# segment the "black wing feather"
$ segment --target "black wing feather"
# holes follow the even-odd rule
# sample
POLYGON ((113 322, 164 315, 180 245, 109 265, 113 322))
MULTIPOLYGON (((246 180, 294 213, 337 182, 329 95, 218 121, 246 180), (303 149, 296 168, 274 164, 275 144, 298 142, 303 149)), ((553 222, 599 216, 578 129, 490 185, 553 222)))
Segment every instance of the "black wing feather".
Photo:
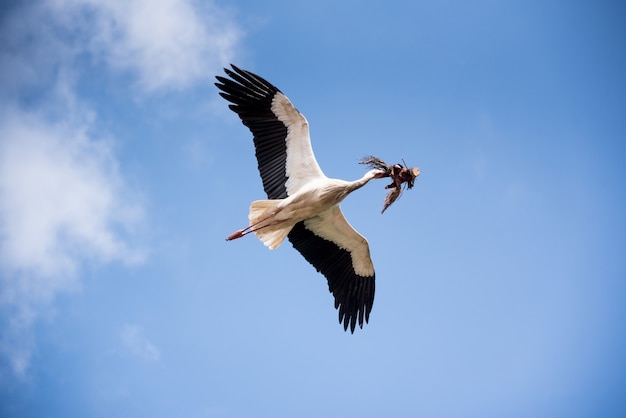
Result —
POLYGON ((318 236, 306 228, 303 221, 296 224, 288 235, 288 238, 292 244, 304 257, 310 263, 327 278, 330 292, 335 296, 335 308, 339 310, 339 322, 343 323, 345 331, 349 326, 353 334, 357 323, 362 328, 364 319, 367 324, 373 304, 375 289, 375 275, 365 277, 357 275, 354 270, 350 253, 346 250, 339 247, 332 242, 318 236))
POLYGON ((286 148, 287 127, 278 119, 271 109, 273 98, 280 90, 262 78, 232 65, 233 71, 225 69, 226 73, 231 79, 219 76, 216 77, 219 82, 214 84, 221 90, 220 95, 233 104, 228 107, 239 115, 244 125, 248 127, 253 134, 258 166, 264 189, 269 199, 281 199, 287 197, 286 183, 287 179, 286 170, 287 146, 286 148))

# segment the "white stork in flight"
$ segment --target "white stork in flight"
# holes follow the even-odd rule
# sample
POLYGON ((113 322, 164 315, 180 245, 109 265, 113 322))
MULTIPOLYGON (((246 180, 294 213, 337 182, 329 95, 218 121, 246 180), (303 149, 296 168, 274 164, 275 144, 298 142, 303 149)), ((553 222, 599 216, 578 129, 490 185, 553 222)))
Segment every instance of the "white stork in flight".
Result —
POLYGON ((236 239, 252 232, 270 249, 276 249, 287 236, 294 247, 320 272, 327 278, 330 291, 335 297, 335 308, 339 310, 339 322, 353 333, 357 322, 362 329, 364 319, 368 322, 374 299, 375 287, 375 275, 367 240, 349 225, 339 207, 339 203, 351 192, 360 188, 373 179, 390 176, 384 169, 372 169, 356 182, 327 178, 318 165, 311 147, 308 122, 281 91, 261 77, 232 65, 232 70, 224 69, 229 78, 218 76, 216 86, 221 90, 220 95, 231 103, 229 106, 252 132, 260 174, 268 200, 252 201, 249 214, 249 226, 230 235, 227 240, 236 239))

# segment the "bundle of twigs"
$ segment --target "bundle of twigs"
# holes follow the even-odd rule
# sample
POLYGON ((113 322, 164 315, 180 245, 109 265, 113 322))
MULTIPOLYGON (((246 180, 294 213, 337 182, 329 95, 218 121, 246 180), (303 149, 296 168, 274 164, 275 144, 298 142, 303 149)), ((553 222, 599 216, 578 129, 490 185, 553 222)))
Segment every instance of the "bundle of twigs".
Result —
POLYGON ((391 166, 387 165, 384 161, 379 158, 370 155, 363 158, 359 163, 378 169, 385 170, 390 178, 392 179, 392 183, 386 186, 385 189, 391 189, 387 195, 384 202, 384 206, 381 213, 382 213, 393 203, 399 198, 402 192, 402 185, 406 183, 406 188, 411 189, 414 185, 415 179, 420 173, 420 169, 416 167, 412 168, 407 168, 406 163, 402 164, 395 164, 391 166))

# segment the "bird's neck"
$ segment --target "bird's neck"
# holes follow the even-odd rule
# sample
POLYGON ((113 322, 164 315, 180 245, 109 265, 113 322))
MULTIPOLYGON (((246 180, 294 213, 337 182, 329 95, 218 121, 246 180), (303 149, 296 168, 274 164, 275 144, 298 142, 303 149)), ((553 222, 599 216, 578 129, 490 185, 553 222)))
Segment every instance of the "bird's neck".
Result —
POLYGON ((370 171, 366 173, 363 177, 351 183, 350 191, 353 191, 358 189, 362 187, 377 176, 375 175, 381 170, 370 170, 370 171))
POLYGON ((332 204, 338 204, 348 195, 352 192, 362 187, 377 176, 380 170, 372 170, 359 179, 354 181, 348 181, 337 179, 329 179, 331 180, 323 194, 328 196, 332 199, 332 204))

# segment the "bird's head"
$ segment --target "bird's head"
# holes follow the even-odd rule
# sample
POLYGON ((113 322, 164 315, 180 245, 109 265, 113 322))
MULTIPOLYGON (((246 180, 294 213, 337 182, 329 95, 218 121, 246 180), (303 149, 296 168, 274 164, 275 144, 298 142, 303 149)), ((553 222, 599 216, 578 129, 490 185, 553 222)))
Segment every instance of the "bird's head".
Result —
POLYGON ((388 171, 379 169, 371 169, 370 172, 373 179, 378 179, 388 177, 390 176, 390 173, 388 171))

